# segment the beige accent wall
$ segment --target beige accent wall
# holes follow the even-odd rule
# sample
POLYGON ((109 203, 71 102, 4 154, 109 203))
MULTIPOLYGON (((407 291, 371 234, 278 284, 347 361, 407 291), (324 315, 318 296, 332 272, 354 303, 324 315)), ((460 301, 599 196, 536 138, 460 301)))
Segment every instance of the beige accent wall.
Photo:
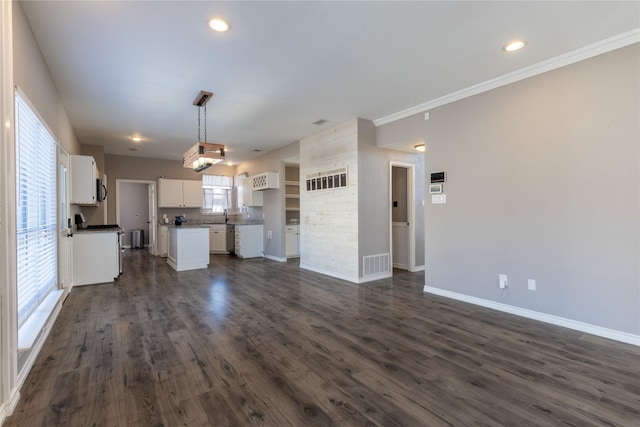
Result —
POLYGON ((381 127, 384 139, 425 137, 427 145, 426 172, 447 171, 446 204, 426 204, 426 285, 431 287, 635 335, 640 333, 640 45, 636 44, 432 110, 428 122, 420 114, 381 127), (497 279, 500 272, 509 276, 508 292, 500 292, 497 279), (537 291, 527 290, 527 279, 536 279, 537 291))

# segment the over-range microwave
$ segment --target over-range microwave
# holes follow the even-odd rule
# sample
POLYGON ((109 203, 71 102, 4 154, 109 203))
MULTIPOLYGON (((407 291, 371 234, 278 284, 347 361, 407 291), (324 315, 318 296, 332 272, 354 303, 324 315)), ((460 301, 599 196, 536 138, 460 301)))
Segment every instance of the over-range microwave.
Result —
POLYGON ((106 199, 107 195, 107 191, 106 187, 101 179, 97 178, 99 179, 96 179, 96 187, 97 189, 96 194, 97 202, 102 202, 106 199))

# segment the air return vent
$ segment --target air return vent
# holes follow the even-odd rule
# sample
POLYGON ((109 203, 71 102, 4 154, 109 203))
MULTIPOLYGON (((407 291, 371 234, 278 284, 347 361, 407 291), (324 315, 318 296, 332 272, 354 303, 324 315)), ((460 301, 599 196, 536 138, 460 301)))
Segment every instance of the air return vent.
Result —
POLYGON ((369 278, 377 276, 381 276, 386 277, 391 270, 390 263, 390 257, 389 253, 381 253, 383 254, 378 254, 366 256, 363 256, 363 278, 369 278))

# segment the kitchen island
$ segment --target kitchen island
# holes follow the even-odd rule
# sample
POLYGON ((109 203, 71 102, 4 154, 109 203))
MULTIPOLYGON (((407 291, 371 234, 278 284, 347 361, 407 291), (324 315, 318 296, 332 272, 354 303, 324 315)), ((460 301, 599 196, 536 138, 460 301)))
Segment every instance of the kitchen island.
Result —
POLYGON ((209 263, 209 227, 205 225, 200 224, 198 225, 192 225, 168 226, 169 236, 167 262, 171 267, 177 271, 181 271, 207 268, 209 263))

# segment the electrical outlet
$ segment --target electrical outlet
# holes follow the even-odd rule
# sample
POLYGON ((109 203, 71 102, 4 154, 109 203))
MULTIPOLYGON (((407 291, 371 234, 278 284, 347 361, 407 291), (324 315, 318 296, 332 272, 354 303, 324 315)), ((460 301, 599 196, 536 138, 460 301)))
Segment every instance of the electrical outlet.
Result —
POLYGON ((507 288, 508 284, 507 274, 499 274, 499 287, 500 289, 504 289, 507 288))
POLYGON ((267 233, 268 240, 269 239, 273 238, 272 237, 272 232, 270 229, 267 233))
POLYGON ((528 289, 534 291, 536 290, 536 283, 535 279, 528 279, 528 289))

